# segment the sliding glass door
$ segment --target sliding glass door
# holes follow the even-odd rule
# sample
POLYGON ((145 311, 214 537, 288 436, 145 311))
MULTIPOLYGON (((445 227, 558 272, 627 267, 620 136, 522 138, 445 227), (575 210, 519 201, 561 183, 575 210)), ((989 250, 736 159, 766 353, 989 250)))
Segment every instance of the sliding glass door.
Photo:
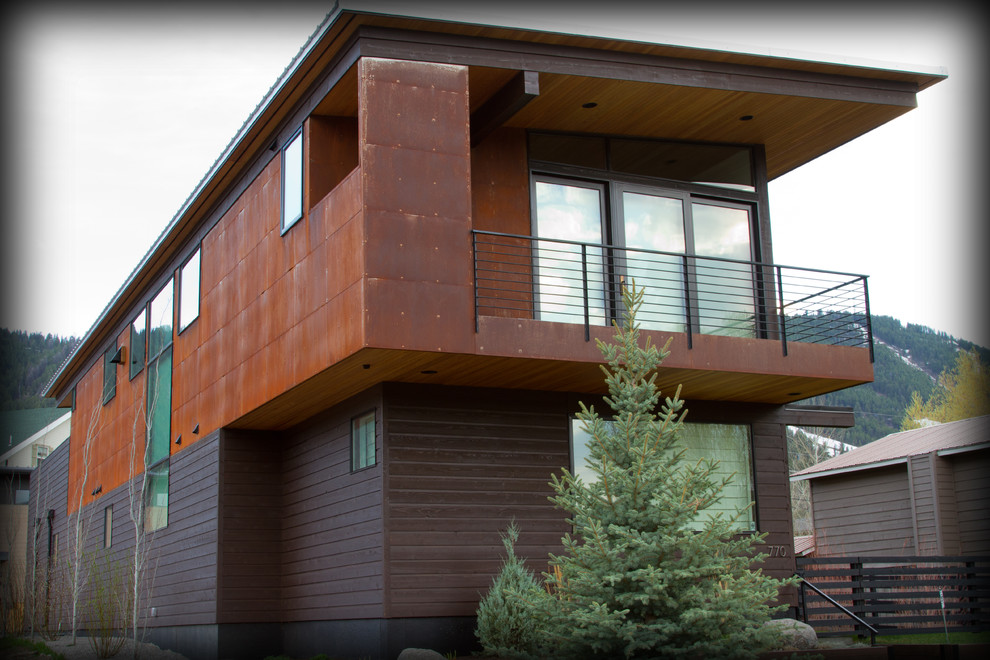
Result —
POLYGON ((645 293, 638 319, 643 329, 752 337, 756 335, 751 205, 698 196, 688 192, 615 182, 591 182, 539 175, 534 177, 533 198, 536 317, 541 320, 604 326, 621 314, 620 287, 631 280, 645 293))
POLYGON ((603 250, 600 246, 604 244, 604 185, 582 184, 546 179, 535 181, 534 233, 537 237, 556 240, 539 240, 535 241, 536 298, 537 318, 541 320, 596 325, 606 325, 605 267, 603 250))

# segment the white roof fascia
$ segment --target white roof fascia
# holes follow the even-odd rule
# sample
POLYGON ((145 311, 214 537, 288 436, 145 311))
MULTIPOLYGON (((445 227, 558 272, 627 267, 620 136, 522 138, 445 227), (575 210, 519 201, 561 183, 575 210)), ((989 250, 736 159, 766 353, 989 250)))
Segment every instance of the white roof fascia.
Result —
POLYGON ((899 464, 906 464, 908 457, 897 458, 876 462, 850 466, 799 475, 794 475, 789 478, 790 482, 794 482, 827 476, 831 476, 899 464))
POLYGON ((990 441, 981 443, 957 447, 953 447, 937 450, 937 456, 945 456, 985 449, 990 448, 990 441))

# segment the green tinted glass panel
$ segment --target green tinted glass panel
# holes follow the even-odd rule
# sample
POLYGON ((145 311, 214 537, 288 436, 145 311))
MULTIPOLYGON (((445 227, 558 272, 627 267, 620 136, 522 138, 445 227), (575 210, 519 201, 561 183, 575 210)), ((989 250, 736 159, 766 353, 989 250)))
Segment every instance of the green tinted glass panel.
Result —
POLYGON ((144 494, 144 517, 145 531, 152 531, 163 528, 168 524, 169 473, 169 462, 165 461, 161 464, 147 470, 144 494))
POLYGON ((606 152, 606 141, 603 137, 531 133, 528 141, 529 159, 599 169, 606 169, 607 165, 606 152))
POLYGON ((149 365, 149 372, 148 401, 147 408, 150 413, 149 417, 148 442, 146 457, 146 465, 152 465, 169 456, 171 400, 172 353, 170 347, 155 361, 149 365))

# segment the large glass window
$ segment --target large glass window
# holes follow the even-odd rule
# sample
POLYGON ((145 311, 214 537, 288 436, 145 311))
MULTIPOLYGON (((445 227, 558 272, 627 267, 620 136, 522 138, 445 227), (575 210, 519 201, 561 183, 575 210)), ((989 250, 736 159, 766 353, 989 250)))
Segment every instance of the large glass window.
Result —
MULTIPOLYGON (((702 459, 718 462, 716 476, 720 478, 731 475, 731 483, 723 489, 721 501, 703 513, 695 525, 700 530, 704 519, 721 512, 725 518, 731 518, 739 511, 744 511, 737 521, 737 530, 742 531, 755 531, 755 516, 754 507, 749 505, 754 501, 755 493, 753 479, 750 433, 748 425, 693 423, 684 423, 679 434, 680 448, 684 450, 681 466, 692 466, 702 459)), ((584 430, 582 422, 572 418, 571 431, 572 472, 588 484, 597 481, 597 475, 588 468, 590 434, 584 430)))
POLYGON ((537 314, 543 320, 604 325, 621 314, 620 287, 632 279, 645 293, 639 320, 644 329, 755 337, 756 300, 753 262, 758 257, 753 245, 755 189, 750 150, 745 147, 579 136, 531 134, 529 144, 532 167, 533 233, 537 239, 534 259, 537 314))
POLYGON ((599 245, 603 242, 603 187, 557 182, 549 179, 535 181, 535 232, 537 236, 560 240, 555 242, 539 241, 536 247, 538 308, 541 320, 584 323, 584 309, 589 309, 590 323, 601 325, 606 320, 604 293, 605 277, 602 248, 577 243, 599 245))
POLYGON ((179 301, 179 328, 180 332, 190 325, 199 315, 200 307, 200 258, 201 250, 197 248, 180 270, 179 301))
POLYGON ((376 459, 375 442, 376 438, 375 423, 375 411, 370 411, 352 420, 351 438, 351 465, 352 471, 363 469, 375 465, 376 459))
POLYGON ((282 152, 282 232, 286 231, 302 217, 303 195, 303 144, 302 133, 300 132, 289 140, 282 152))

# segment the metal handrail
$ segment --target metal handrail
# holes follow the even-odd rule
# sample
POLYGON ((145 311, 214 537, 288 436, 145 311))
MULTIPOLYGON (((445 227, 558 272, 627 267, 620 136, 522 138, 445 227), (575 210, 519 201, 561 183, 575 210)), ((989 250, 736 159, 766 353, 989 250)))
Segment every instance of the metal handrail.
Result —
MULTIPOLYGON (((875 645, 876 635, 880 632, 871 625, 839 603, 823 591, 807 580, 802 576, 798 576, 801 581, 801 585, 802 591, 805 586, 809 587, 822 597, 849 617, 853 619, 858 623, 870 630, 871 646, 875 645)), ((805 614, 805 623, 809 623, 805 614)), ((802 592, 802 604, 804 600, 803 591, 802 592)))
POLYGON ((644 328, 687 333, 689 349, 693 334, 718 334, 779 339, 785 356, 789 341, 869 347, 872 362, 872 336, 866 275, 750 261, 515 234, 473 230, 476 326, 480 315, 509 316, 585 324, 585 340, 590 340, 590 325, 604 325, 621 316, 620 285, 632 277, 647 293, 639 319, 644 328))

